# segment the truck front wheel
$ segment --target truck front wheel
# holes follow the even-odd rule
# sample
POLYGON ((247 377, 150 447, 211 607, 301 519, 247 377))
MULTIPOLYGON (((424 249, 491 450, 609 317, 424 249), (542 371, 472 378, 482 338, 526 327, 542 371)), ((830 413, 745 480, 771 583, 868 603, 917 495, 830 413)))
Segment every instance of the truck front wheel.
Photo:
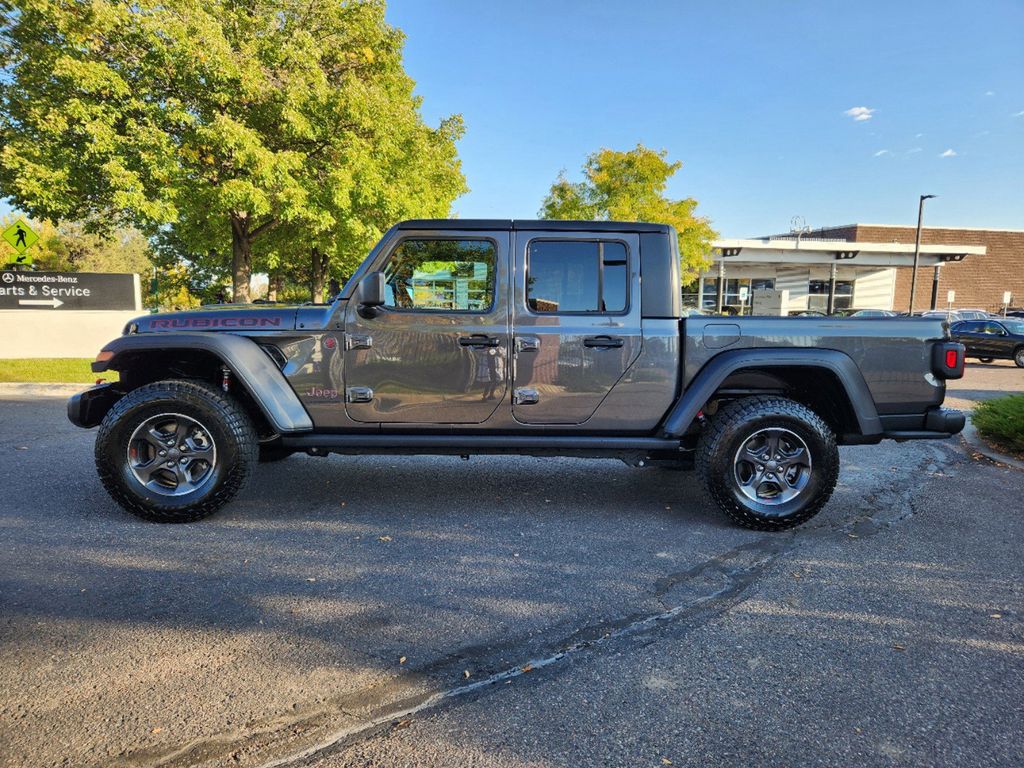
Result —
POLYGON ((839 457, 834 435, 826 423, 814 412, 802 404, 780 397, 749 397, 724 405, 711 419, 699 442, 696 458, 697 470, 708 493, 733 522, 750 529, 776 531, 795 527, 817 514, 831 496, 838 477, 839 457))
POLYGON ((102 421, 96 438, 95 459, 100 479, 111 497, 129 512, 151 521, 173 523, 191 522, 209 516, 233 498, 246 482, 258 458, 257 437, 250 419, 244 410, 233 398, 208 383, 188 380, 159 381, 139 388, 117 401, 102 421))

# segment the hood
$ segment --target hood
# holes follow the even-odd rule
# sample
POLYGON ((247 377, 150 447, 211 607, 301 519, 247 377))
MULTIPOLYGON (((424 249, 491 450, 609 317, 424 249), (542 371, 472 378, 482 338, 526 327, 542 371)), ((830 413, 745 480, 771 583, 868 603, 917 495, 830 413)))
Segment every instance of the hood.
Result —
POLYGON ((330 308, 321 306, 311 307, 280 305, 235 305, 212 305, 193 310, 149 314, 138 317, 130 323, 128 332, 147 333, 157 332, 194 331, 292 330, 296 328, 296 318, 300 311, 314 310, 319 314, 330 308))

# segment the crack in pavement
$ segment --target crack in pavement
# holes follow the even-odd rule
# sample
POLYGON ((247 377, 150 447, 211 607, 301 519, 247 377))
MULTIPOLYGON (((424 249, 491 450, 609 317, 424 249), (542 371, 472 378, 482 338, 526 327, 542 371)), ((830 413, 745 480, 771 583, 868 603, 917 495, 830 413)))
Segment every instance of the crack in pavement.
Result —
POLYGON ((581 627, 556 641, 543 644, 524 661, 511 665, 499 656, 524 649, 522 638, 499 648, 493 645, 467 648, 417 670, 417 674, 340 696, 326 707, 250 725, 247 729, 224 733, 162 750, 139 750, 107 764, 127 767, 180 768, 223 758, 237 758, 243 753, 287 753, 257 764, 262 768, 297 765, 422 711, 561 662, 571 656, 590 651, 620 639, 650 633, 666 623, 689 620, 696 627, 733 606, 747 588, 773 561, 793 548, 793 535, 772 534, 742 545, 686 571, 663 578, 655 586, 655 597, 665 606, 670 595, 676 603, 657 613, 638 613, 581 627), (467 663, 487 673, 482 679, 449 688, 422 688, 427 682, 461 674, 467 663), (312 745, 297 749, 293 742, 316 731, 321 734, 312 745))
POLYGON ((892 528, 915 514, 913 497, 933 467, 948 466, 952 454, 937 446, 909 474, 920 483, 909 482, 901 472, 864 499, 871 512, 841 523, 806 526, 794 532, 773 533, 741 545, 689 569, 663 577, 653 584, 653 597, 665 610, 634 614, 577 628, 555 642, 540 643, 531 651, 529 638, 516 638, 504 644, 469 646, 417 669, 415 673, 333 698, 328 704, 249 724, 246 728, 201 739, 169 749, 139 751, 120 756, 112 765, 129 767, 181 768, 227 757, 240 762, 243 755, 260 768, 283 768, 307 764, 384 730, 415 715, 510 682, 526 674, 554 666, 571 657, 596 652, 620 640, 649 634, 669 624, 695 629, 742 602, 746 589, 779 559, 824 536, 868 537, 892 528), (486 675, 481 679, 454 686, 439 687, 439 681, 459 676, 467 664, 486 675), (506 654, 527 660, 509 664, 506 654))

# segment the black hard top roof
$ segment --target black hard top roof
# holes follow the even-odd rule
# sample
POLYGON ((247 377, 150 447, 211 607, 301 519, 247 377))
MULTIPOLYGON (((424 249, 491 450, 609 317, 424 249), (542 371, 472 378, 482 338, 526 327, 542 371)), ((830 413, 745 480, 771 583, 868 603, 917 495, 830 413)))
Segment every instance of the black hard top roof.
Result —
POLYGON ((668 233, 670 229, 669 225, 637 222, 586 221, 544 220, 478 219, 416 219, 401 222, 396 226, 400 229, 456 230, 490 230, 570 231, 609 232, 645 232, 668 233))

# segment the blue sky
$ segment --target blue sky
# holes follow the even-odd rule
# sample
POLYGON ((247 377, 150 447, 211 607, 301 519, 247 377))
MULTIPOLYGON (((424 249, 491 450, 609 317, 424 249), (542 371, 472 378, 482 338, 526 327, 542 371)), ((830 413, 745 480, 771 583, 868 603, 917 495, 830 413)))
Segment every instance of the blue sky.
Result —
POLYGON ((668 191, 674 196, 695 196, 722 236, 747 236, 787 230, 792 217, 799 214, 812 226, 852 223, 914 223, 918 194, 938 194, 928 207, 926 224, 1024 229, 1024 2, 991 0, 983 2, 742 2, 609 2, 605 0, 493 0, 390 0, 388 18, 407 33, 406 68, 417 82, 427 120, 461 112, 468 128, 459 150, 472 192, 455 203, 459 216, 533 218, 548 187, 563 167, 575 178, 587 154, 601 147, 628 149, 640 141, 685 164, 668 191))
POLYGON ((503 2, 389 0, 389 20, 407 33, 406 67, 418 85, 427 119, 462 113, 468 129, 459 149, 472 192, 455 203, 462 217, 533 217, 560 168, 576 175, 587 154, 603 146, 627 150, 638 142, 665 150, 684 165, 669 189, 674 196, 695 196, 723 236, 750 236, 788 229, 792 216, 801 215, 813 226, 850 223, 914 223, 918 194, 939 194, 928 206, 926 224, 1024 228, 1024 2, 755 2, 621 2, 562 0, 503 2), (846 115, 857 106, 873 111, 846 115))

